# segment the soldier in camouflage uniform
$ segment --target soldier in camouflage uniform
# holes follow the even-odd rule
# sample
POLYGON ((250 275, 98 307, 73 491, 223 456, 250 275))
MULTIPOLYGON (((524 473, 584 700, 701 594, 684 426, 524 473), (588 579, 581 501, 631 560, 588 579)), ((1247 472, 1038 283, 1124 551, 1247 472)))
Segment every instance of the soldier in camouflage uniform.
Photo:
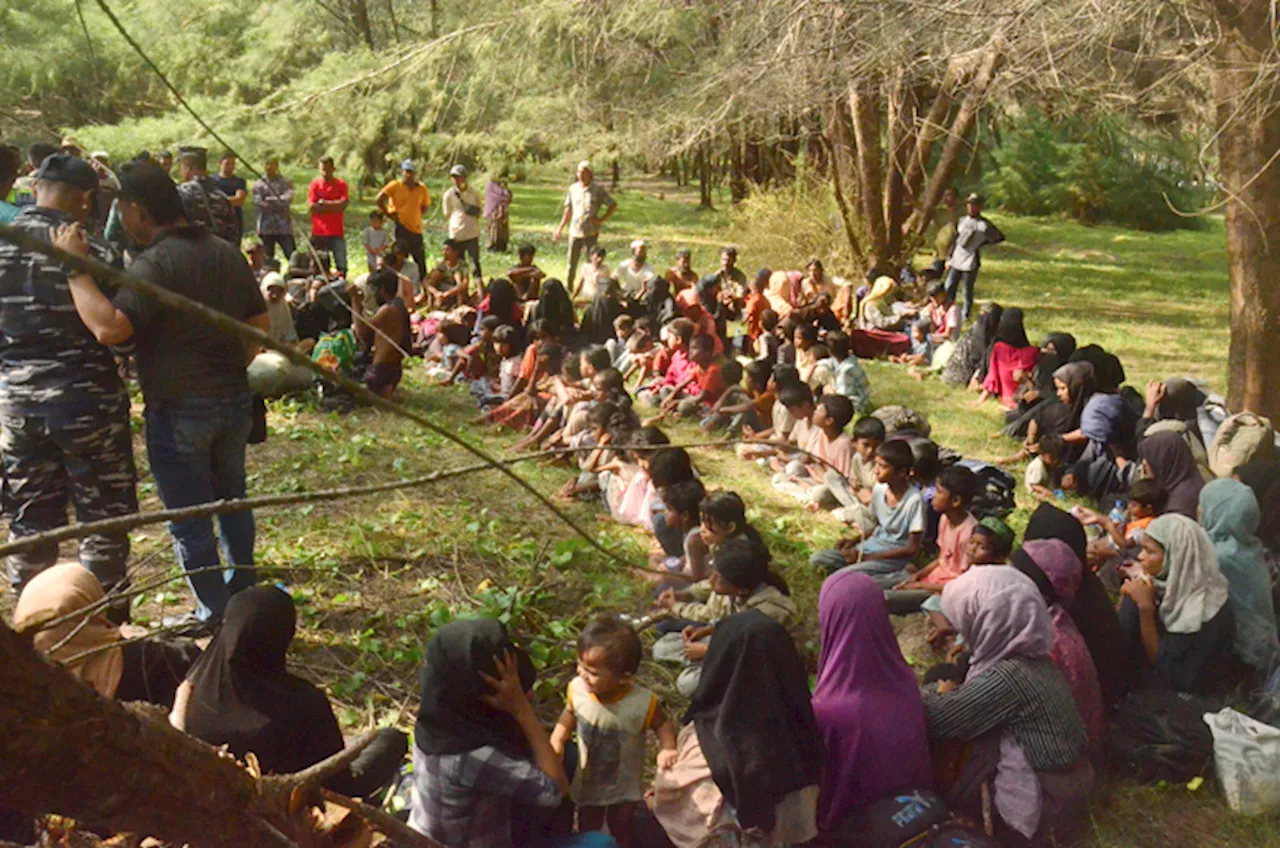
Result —
MULTIPOLYGON (((67 525, 67 502, 74 506, 77 521, 86 522, 135 513, 137 508, 128 398, 111 351, 99 343, 78 317, 68 285, 68 274, 55 261, 0 240, 0 448, 4 480, 0 498, 12 540, 67 525)), ((11 225, 51 243, 56 229, 87 217, 98 178, 87 162, 59 153, 45 160, 35 178, 35 205, 24 208, 11 225)), ((86 536, 80 543, 80 561, 109 590, 123 581, 130 546, 127 532, 86 536)), ((9 579, 15 593, 58 558, 58 545, 49 544, 7 557, 9 579)), ((119 262, 106 243, 94 240, 91 255, 112 265, 119 262)))
POLYGON ((211 233, 222 238, 238 248, 240 240, 240 226, 239 219, 227 196, 218 188, 215 179, 207 173, 208 151, 203 147, 185 146, 179 148, 179 170, 181 178, 178 188, 187 222, 203 224, 211 233))

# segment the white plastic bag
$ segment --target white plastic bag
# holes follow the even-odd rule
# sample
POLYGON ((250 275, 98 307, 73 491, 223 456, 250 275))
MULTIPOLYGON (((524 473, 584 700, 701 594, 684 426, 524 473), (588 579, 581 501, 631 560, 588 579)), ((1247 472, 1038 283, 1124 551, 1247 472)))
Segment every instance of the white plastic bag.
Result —
POLYGON ((1224 795, 1233 811, 1246 815, 1260 815, 1280 810, 1280 730, 1229 708, 1216 713, 1205 713, 1204 720, 1212 731, 1216 770, 1224 795))

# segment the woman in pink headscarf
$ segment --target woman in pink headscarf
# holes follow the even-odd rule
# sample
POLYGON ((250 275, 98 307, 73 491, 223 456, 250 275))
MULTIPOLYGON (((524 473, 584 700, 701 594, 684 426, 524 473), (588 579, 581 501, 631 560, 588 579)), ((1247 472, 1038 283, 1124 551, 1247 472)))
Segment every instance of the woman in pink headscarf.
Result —
POLYGON ((1066 679, 1088 731, 1090 760, 1096 765, 1101 765, 1104 758, 1106 725, 1105 708, 1097 671, 1088 647, 1068 610, 1073 603, 1082 580, 1083 567, 1069 545, 1058 539, 1028 541, 1010 557, 1012 566, 1030 578, 1035 584, 1047 604, 1054 629, 1054 637, 1050 657, 1066 679))
POLYGON ((826 753, 820 785, 819 828, 824 835, 836 836, 840 825, 872 803, 896 792, 931 788, 932 782, 930 757, 921 696, 914 677, 903 658, 886 610, 882 591, 866 574, 845 571, 826 580, 819 596, 819 618, 822 630, 822 647, 817 681, 812 703, 826 753))
POLYGON ((997 814, 997 839, 1001 845, 1046 845, 1069 842, 1087 819, 1088 799, 1094 772, 1086 755, 1087 733, 1068 683, 1049 657, 1055 637, 1049 610, 1032 580, 1010 566, 975 567, 947 585, 942 594, 942 612, 960 634, 971 655, 963 682, 944 681, 922 692, 930 739, 971 743, 958 778, 946 789, 949 806, 979 821, 983 813, 983 786, 990 785, 997 814))

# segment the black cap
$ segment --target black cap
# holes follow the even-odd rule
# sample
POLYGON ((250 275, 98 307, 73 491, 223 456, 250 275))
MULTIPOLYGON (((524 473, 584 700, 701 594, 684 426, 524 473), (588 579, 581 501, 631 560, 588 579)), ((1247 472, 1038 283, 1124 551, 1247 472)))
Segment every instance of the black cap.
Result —
POLYGON ((208 149, 198 146, 184 146, 178 147, 178 160, 189 160, 196 169, 205 169, 208 165, 208 149))
POLYGON ((99 183, 97 174, 87 162, 77 157, 63 153, 54 153, 44 159, 36 175, 36 180, 42 180, 66 183, 82 191, 91 191, 97 188, 99 183))

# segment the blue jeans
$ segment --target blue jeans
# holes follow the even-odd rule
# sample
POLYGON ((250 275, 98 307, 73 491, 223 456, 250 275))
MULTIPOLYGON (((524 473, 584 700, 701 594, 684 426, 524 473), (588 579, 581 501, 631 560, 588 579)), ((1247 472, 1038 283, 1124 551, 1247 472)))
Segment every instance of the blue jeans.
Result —
MULTIPOLYGON (((252 425, 252 398, 247 394, 228 399, 191 397, 145 409, 147 454, 159 494, 166 508, 180 508, 225 499, 238 499, 246 496, 245 456, 247 439, 252 425)), ((221 618, 231 595, 257 583, 256 572, 251 568, 227 573, 214 570, 188 576, 188 582, 197 600, 197 618, 221 618)), ((179 564, 187 571, 221 564, 211 517, 172 521, 169 526, 179 564)), ((227 565, 254 566, 255 522, 251 511, 221 514, 216 518, 227 565)))
POLYGON ((945 282, 946 292, 952 301, 956 300, 957 292, 962 282, 964 287, 963 315, 964 321, 969 319, 973 309, 976 281, 980 268, 976 266, 972 269, 967 271, 961 271, 954 268, 948 270, 945 282))

